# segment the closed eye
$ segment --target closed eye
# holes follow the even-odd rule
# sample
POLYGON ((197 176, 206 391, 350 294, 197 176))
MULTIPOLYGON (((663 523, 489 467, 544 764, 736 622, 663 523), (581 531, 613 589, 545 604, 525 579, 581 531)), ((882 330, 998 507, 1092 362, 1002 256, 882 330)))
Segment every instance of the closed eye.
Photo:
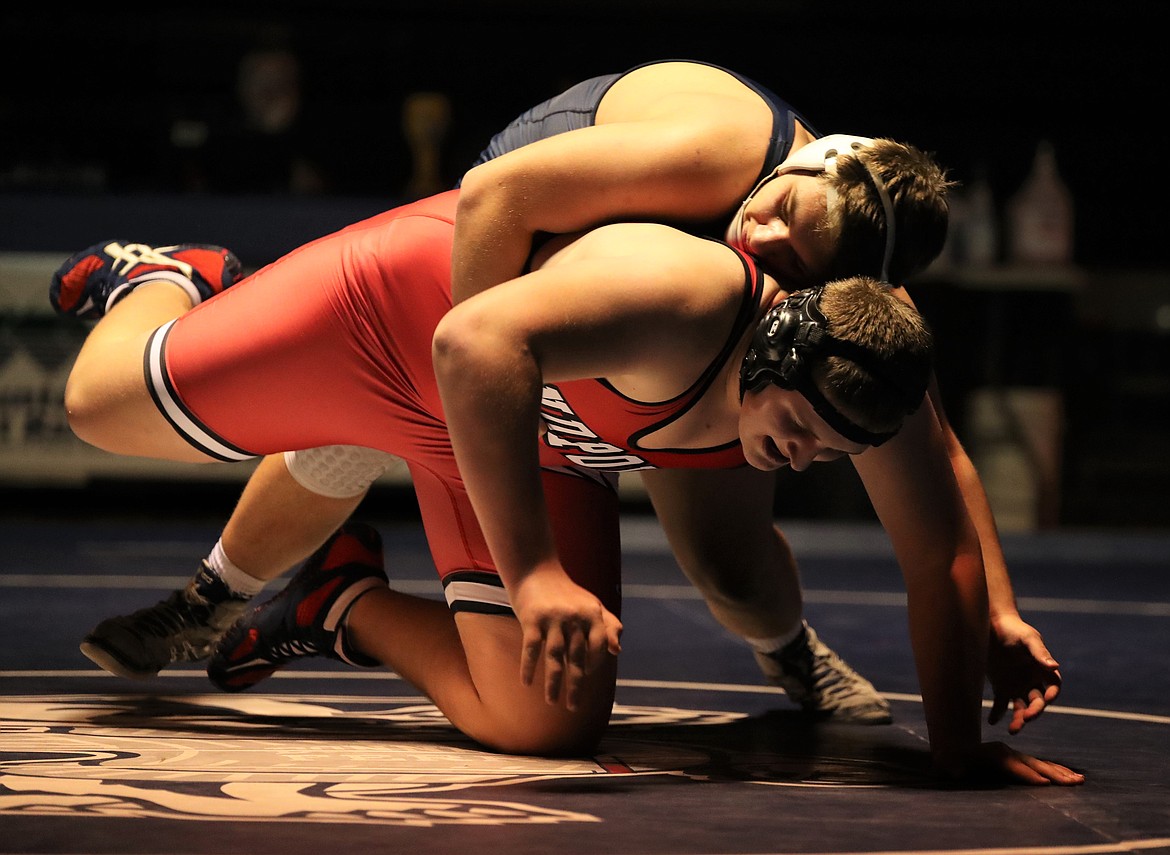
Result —
POLYGON ((796 213, 798 194, 795 189, 791 189, 787 195, 784 206, 784 218, 789 227, 790 240, 788 245, 790 250, 790 272, 794 279, 802 284, 809 279, 809 269, 807 265, 797 252, 791 237, 793 225, 796 221, 796 213))

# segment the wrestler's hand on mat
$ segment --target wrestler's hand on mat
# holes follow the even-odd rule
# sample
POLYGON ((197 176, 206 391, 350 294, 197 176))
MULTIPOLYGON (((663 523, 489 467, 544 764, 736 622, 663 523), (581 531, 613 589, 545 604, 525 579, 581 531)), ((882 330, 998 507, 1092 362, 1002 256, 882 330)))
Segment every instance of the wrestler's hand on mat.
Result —
POLYGON ((592 593, 572 582, 564 571, 533 571, 526 577, 512 596, 512 604, 522 629, 521 677, 524 685, 532 685, 539 664, 544 665, 546 702, 553 704, 559 703, 563 690, 565 706, 570 710, 577 709, 584 680, 606 654, 617 655, 620 651, 621 622, 592 593))
POLYGON ((989 643, 987 673, 993 692, 993 700, 988 722, 996 725, 1005 715, 1010 705, 1012 712, 1008 725, 1008 732, 1015 735, 1029 722, 1041 715, 1047 705, 1054 701, 1060 693, 1062 679, 1058 664, 1045 645, 1040 633, 1018 616, 994 619, 989 643))
POLYGON ((1061 764, 1034 757, 1020 752, 1001 742, 986 742, 981 744, 978 754, 967 763, 938 769, 944 777, 955 783, 1019 783, 1033 785, 1058 785, 1069 786, 1083 784, 1086 776, 1061 764))

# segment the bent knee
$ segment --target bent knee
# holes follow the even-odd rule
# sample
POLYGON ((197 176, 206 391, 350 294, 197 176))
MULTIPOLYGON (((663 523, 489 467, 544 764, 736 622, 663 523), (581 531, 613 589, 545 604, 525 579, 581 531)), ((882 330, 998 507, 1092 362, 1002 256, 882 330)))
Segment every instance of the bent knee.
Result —
POLYGON ((491 749, 505 754, 550 757, 579 757, 594 753, 605 731, 609 716, 607 712, 605 716, 574 717, 570 720, 547 724, 532 721, 522 722, 514 718, 502 726, 480 736, 478 740, 491 749))
POLYGON ((746 572, 728 573, 725 568, 710 567, 701 572, 693 572, 689 574, 692 582, 709 604, 717 604, 725 608, 739 609, 756 606, 763 602, 770 602, 776 595, 775 587, 771 579, 763 575, 746 572))
POLYGON ((108 432, 115 418, 111 396, 106 393, 101 384, 93 382, 86 372, 75 369, 69 376, 64 395, 64 405, 67 421, 73 433, 81 439, 91 444, 102 445, 99 440, 108 432))
POLYGON ((94 377, 75 370, 70 376, 65 389, 64 405, 67 422, 75 435, 84 442, 102 449, 118 453, 139 453, 135 437, 139 436, 143 418, 157 417, 157 412, 141 378, 125 383, 111 382, 108 378, 94 377))
POLYGON ((594 680, 593 686, 582 693, 578 708, 571 712, 561 703, 553 704, 545 703, 542 692, 528 688, 519 693, 513 693, 507 703, 491 704, 481 710, 480 718, 475 723, 476 733, 468 733, 485 745, 501 753, 552 757, 581 756, 594 752, 607 727, 612 713, 616 675, 608 679, 594 680))

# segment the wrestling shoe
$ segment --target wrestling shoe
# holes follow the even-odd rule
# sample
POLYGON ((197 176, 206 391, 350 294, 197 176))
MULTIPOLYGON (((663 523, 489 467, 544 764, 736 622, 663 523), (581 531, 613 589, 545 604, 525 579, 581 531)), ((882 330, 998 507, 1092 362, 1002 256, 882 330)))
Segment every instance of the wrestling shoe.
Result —
POLYGON ((219 639, 206 669, 211 682, 226 692, 245 691, 290 662, 320 654, 354 665, 374 667, 380 664, 350 648, 345 638, 344 619, 355 601, 370 590, 389 585, 382 564, 382 545, 379 533, 369 525, 349 523, 341 527, 318 551, 308 558, 301 569, 277 595, 248 612, 219 639))
POLYGON ((52 277, 50 285, 50 303, 59 314, 85 319, 99 319, 138 285, 146 281, 167 280, 183 288, 195 305, 238 282, 242 277, 242 267, 238 258, 229 250, 211 245, 186 244, 153 248, 143 244, 111 240, 94 245, 72 256, 61 265, 52 277))
POLYGON ((813 629, 805 621, 798 637, 777 652, 768 654, 756 652, 756 659, 769 682, 781 688, 808 713, 838 722, 877 725, 890 723, 892 718, 888 702, 880 696, 872 684, 856 672, 833 651, 820 641, 813 629))
POLYGON ((157 675, 160 670, 176 662, 198 661, 208 657, 215 642, 246 610, 247 600, 233 595, 204 561, 195 577, 182 589, 176 590, 166 599, 151 607, 101 621, 85 638, 79 646, 83 654, 106 671, 125 678, 144 679, 157 675))

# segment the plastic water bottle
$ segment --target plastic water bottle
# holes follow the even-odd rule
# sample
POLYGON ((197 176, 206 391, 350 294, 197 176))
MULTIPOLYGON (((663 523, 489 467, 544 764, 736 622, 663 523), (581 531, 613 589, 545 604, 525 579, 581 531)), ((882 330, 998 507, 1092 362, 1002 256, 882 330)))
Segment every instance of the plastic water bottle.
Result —
POLYGON ((1071 193, 1059 174, 1054 148, 1049 141, 1041 141, 1038 146, 1031 171, 1017 192, 1007 203, 1007 218, 1009 230, 1009 261, 1022 264, 1069 264, 1073 261, 1074 205, 1071 193))

